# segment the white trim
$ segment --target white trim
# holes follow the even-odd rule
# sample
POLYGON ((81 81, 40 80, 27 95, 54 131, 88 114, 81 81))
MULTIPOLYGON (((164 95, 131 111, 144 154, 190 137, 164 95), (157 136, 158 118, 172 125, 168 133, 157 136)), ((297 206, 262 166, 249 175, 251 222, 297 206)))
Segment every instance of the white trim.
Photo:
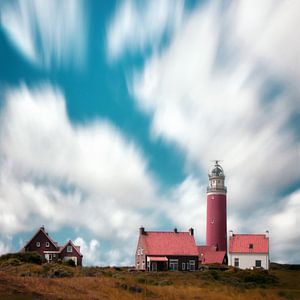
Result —
POLYGON ((227 193, 226 192, 222 192, 218 191, 216 192, 208 192, 207 195, 227 195, 227 193))

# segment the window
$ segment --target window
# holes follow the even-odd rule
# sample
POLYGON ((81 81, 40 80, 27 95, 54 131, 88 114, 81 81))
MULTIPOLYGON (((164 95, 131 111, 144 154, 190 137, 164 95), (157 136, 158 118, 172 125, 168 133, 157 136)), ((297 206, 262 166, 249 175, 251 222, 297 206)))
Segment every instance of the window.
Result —
POLYGON ((72 252, 72 246, 67 246, 67 252, 72 252))
POLYGON ((49 247, 50 246, 49 242, 46 242, 46 247, 49 247))
POLYGON ((178 259, 170 259, 169 264, 169 269, 172 270, 178 270, 178 259))
POLYGON ((189 270, 190 270, 190 265, 188 261, 186 264, 186 269, 189 270))
POLYGON ((53 254, 53 258, 57 257, 56 256, 56 254, 53 254))
POLYGON ((140 251, 141 255, 143 255, 143 248, 141 248, 140 251))
POLYGON ((239 258, 235 258, 234 261, 234 267, 239 267, 239 258))
POLYGON ((249 244, 249 249, 253 249, 253 244, 249 244))
POLYGON ((137 255, 140 255, 141 253, 140 248, 138 248, 137 255))
POLYGON ((185 270, 185 265, 186 267, 185 263, 182 263, 182 270, 185 270))
POLYGON ((255 267, 261 267, 261 260, 255 260, 255 267))
POLYGON ((40 242, 36 242, 36 247, 40 247, 40 242))
POLYGON ((50 262, 52 259, 52 254, 48 254, 48 258, 50 262))
POLYGON ((189 262, 190 268, 190 270, 195 270, 195 261, 194 260, 190 260, 189 262))
POLYGON ((153 271, 157 271, 157 262, 152 262, 151 265, 151 270, 153 271))

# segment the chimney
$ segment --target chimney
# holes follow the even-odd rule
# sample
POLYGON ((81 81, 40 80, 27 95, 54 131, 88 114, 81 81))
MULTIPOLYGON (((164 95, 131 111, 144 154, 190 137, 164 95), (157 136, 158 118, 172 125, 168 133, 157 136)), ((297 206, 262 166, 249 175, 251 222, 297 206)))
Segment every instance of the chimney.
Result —
POLYGON ((45 228, 43 224, 40 228, 40 229, 45 230, 45 228))
POLYGON ((145 233, 145 229, 142 225, 139 229, 139 231, 140 235, 146 234, 145 233))
POLYGON ((177 233, 178 233, 178 232, 177 228, 174 228, 174 232, 177 233))
POLYGON ((192 228, 189 229, 189 234, 192 236, 194 236, 194 229, 192 228))
POLYGON ((265 233, 266 238, 269 238, 269 232, 270 231, 266 230, 266 235, 265 233))
POLYGON ((230 230, 229 233, 229 237, 232 237, 233 235, 233 230, 230 230))

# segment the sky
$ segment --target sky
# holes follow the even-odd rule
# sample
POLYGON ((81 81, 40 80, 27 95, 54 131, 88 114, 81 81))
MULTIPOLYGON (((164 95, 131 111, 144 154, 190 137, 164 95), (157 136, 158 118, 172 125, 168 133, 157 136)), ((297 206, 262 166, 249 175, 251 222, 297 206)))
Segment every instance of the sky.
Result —
POLYGON ((206 188, 212 160, 219 159, 226 175, 228 216, 228 229, 238 233, 270 233, 270 260, 278 262, 299 264, 300 236, 300 36, 297 30, 300 25, 300 4, 299 0, 207 1, 159 0, 147 1, 3 0, 0 7, 0 254, 19 250, 41 225, 45 225, 53 239, 61 243, 71 239, 81 246, 85 265, 133 265, 139 227, 144 226, 146 230, 185 230, 194 226, 197 243, 205 243, 206 188))

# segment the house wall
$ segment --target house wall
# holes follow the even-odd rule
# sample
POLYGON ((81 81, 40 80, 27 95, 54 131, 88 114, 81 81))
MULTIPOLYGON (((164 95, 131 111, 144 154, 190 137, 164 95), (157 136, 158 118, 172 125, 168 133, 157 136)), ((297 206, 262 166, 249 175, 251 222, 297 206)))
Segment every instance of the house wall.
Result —
MULTIPOLYGON (((166 256, 168 260, 168 269, 170 269, 170 260, 175 259, 179 260, 178 261, 178 271, 187 271, 187 263, 190 263, 190 261, 194 261, 195 263, 195 270, 199 269, 198 268, 198 256, 175 256, 163 255, 159 255, 162 256, 166 256), (183 270, 182 267, 183 262, 185 264, 185 268, 183 270)), ((147 270, 151 270, 151 266, 150 263, 152 262, 147 262, 147 254, 146 257, 146 266, 147 270)))
POLYGON ((80 266, 82 265, 82 259, 81 255, 78 254, 78 253, 71 244, 68 245, 72 246, 72 252, 67 252, 67 246, 61 251, 60 255, 61 259, 65 261, 66 260, 69 258, 71 258, 76 257, 77 259, 77 265, 80 266))
POLYGON ((40 231, 27 246, 26 245, 25 251, 34 251, 40 253, 45 258, 44 251, 56 251, 57 249, 43 232, 40 231), (40 247, 37 247, 35 243, 40 242, 40 247), (46 242, 49 242, 49 247, 46 247, 46 242))
POLYGON ((135 256, 135 266, 137 270, 146 270, 147 264, 146 260, 146 256, 144 252, 144 248, 141 239, 139 239, 139 240, 136 251, 135 256))
POLYGON ((246 253, 229 253, 229 259, 228 263, 230 266, 234 266, 234 264, 235 258, 239 258, 239 268, 242 269, 248 269, 254 267, 255 267, 255 261, 257 260, 261 260, 261 266, 265 269, 269 269, 269 259, 268 254, 264 254, 246 253))

